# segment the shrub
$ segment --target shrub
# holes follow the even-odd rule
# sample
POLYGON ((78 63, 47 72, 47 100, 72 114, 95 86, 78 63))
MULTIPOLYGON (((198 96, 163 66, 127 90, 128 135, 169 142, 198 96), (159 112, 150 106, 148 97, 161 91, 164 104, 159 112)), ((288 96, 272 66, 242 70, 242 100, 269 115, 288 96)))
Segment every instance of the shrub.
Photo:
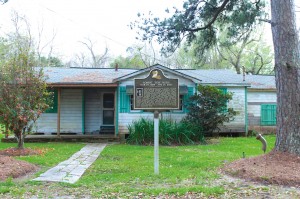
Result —
MULTIPOLYGON (((200 142, 204 142, 204 137, 203 133, 202 128, 193 125, 184 120, 178 123, 171 120, 163 119, 159 121, 159 141, 161 145, 181 145, 192 144, 200 142)), ((134 122, 128 126, 129 132, 129 136, 126 141, 126 142, 130 144, 145 145, 149 145, 153 144, 154 140, 154 125, 153 120, 149 119, 142 118, 139 120, 134 122)))
POLYGON ((234 119, 236 112, 231 108, 227 108, 228 101, 232 99, 232 93, 225 93, 213 86, 206 86, 198 85, 198 93, 190 97, 186 106, 188 110, 188 114, 184 119, 186 122, 192 124, 192 126, 200 126, 204 129, 202 129, 205 133, 210 135, 214 131, 219 129, 220 125, 223 125, 224 122, 228 122, 234 119))

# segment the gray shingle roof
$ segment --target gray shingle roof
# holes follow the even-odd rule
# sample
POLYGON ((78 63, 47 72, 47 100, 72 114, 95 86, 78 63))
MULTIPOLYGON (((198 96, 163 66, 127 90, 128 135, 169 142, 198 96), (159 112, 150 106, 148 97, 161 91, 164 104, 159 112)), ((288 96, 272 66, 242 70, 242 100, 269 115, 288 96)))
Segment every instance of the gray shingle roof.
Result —
POLYGON ((247 75, 245 80, 251 84, 251 89, 276 89, 275 78, 275 76, 269 75, 247 75))
POLYGON ((71 84, 93 84, 97 83, 102 84, 112 83, 113 81, 112 80, 119 77, 123 76, 136 71, 136 69, 118 69, 116 72, 114 68, 97 68, 99 69, 93 68, 66 68, 46 67, 45 66, 44 71, 46 78, 47 83, 56 84, 64 83, 71 84))
POLYGON ((197 69, 199 70, 177 70, 183 73, 188 74, 192 76, 196 77, 202 80, 202 82, 200 83, 207 84, 235 84, 244 85, 248 84, 247 82, 243 81, 243 76, 241 75, 236 74, 233 70, 223 69, 213 69, 203 70, 197 69))
MULTIPOLYGON (((44 70, 47 79, 47 83, 54 84, 108 84, 113 83, 113 80, 130 74, 139 71, 136 69, 118 69, 116 72, 114 68, 67 68, 45 67, 44 70)), ((236 74, 236 72, 232 70, 225 69, 203 70, 189 70, 179 69, 175 71, 177 71, 184 74, 195 78, 200 79, 202 84, 209 84, 229 86, 239 85, 240 86, 250 86, 251 89, 275 89, 275 76, 259 75, 245 75, 245 81, 243 81, 243 74, 236 74)))
POLYGON ((215 84, 222 85, 220 84, 231 85, 250 85, 250 89, 274 89, 276 88, 275 83, 275 76, 267 75, 245 75, 245 81, 243 81, 243 75, 241 74, 237 74, 235 71, 227 69, 214 69, 202 70, 199 69, 195 70, 177 70, 183 73, 185 73, 198 78, 201 79, 203 84, 215 84))

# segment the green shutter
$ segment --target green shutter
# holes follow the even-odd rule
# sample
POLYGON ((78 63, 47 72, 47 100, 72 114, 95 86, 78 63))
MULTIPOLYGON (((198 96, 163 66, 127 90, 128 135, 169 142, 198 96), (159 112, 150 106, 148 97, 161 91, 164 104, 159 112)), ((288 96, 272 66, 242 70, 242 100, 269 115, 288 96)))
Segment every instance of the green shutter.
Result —
POLYGON ((130 96, 126 94, 126 87, 119 87, 120 95, 119 94, 120 98, 120 113, 126 113, 130 112, 130 96))
POLYGON ((188 92, 185 96, 184 94, 183 101, 184 112, 188 112, 188 109, 186 108, 186 104, 191 96, 194 94, 194 87, 188 87, 188 92))
MULTIPOLYGON (((228 110, 228 102, 227 102, 225 107, 222 108, 222 113, 226 113, 228 110)), ((227 88, 218 88, 223 94, 227 94, 227 88)))
POLYGON ((227 92, 227 88, 217 88, 221 91, 222 91, 223 94, 226 94, 227 92))
POLYGON ((47 113, 57 113, 58 103, 58 93, 57 89, 53 89, 49 90, 49 91, 54 93, 53 100, 53 101, 50 108, 49 108, 44 112, 47 113))
POLYGON ((261 125, 264 126, 272 126, 276 125, 276 104, 262 104, 261 107, 261 125))

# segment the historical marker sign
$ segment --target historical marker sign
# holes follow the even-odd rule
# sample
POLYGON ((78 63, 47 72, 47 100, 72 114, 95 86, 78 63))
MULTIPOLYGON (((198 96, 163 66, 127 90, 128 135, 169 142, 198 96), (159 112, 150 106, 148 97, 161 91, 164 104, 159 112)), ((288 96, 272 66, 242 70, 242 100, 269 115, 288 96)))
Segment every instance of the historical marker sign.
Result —
POLYGON ((134 109, 147 110, 164 110, 179 109, 179 92, 178 79, 170 79, 164 76, 163 71, 159 69, 155 69, 150 71, 149 76, 144 79, 135 79, 134 84, 134 109))

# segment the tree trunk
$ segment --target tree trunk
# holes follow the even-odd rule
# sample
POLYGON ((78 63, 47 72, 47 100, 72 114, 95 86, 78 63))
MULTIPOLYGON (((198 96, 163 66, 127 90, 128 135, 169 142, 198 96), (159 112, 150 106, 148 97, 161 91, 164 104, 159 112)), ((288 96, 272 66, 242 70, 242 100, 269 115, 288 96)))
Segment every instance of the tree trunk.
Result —
POLYGON ((17 139, 18 144, 17 147, 19 149, 23 149, 24 147, 24 136, 22 132, 18 133, 15 134, 17 139))
POLYGON ((294 0, 271 0, 272 22, 272 31, 274 48, 275 58, 275 75, 277 91, 277 135, 275 147, 276 150, 284 152, 289 152, 295 154, 300 155, 300 72, 299 68, 300 64, 300 56, 298 38, 295 16, 294 0))

